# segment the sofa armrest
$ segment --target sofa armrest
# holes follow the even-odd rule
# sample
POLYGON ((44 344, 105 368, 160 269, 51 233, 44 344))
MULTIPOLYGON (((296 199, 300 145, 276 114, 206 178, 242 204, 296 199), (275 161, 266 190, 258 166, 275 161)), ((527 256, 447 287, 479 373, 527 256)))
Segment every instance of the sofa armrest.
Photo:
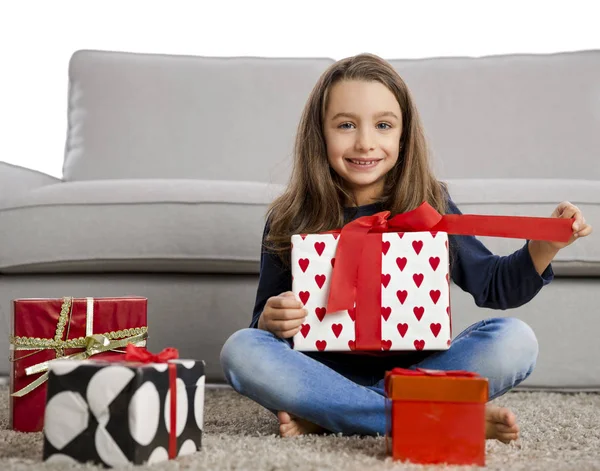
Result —
POLYGON ((4 203, 11 199, 15 198, 41 187, 62 182, 62 180, 58 178, 30 169, 0 161, 0 203, 4 203))

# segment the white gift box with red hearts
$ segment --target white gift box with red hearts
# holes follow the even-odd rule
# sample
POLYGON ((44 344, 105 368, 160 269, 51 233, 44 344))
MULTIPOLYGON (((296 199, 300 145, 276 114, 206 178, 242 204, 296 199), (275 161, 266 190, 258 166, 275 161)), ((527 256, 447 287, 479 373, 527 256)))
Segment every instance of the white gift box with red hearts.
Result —
MULTIPOLYGON (((420 350, 447 350, 451 342, 451 329, 449 275, 448 238, 445 232, 390 232, 381 234, 381 312, 369 313, 374 322, 381 322, 381 350, 411 351, 420 350)), ((306 319, 299 332, 293 337, 294 349, 301 351, 355 351, 355 309, 326 313, 331 277, 335 264, 336 250, 340 234, 325 234, 293 235, 291 239, 292 291, 299 296, 308 312, 306 319)))

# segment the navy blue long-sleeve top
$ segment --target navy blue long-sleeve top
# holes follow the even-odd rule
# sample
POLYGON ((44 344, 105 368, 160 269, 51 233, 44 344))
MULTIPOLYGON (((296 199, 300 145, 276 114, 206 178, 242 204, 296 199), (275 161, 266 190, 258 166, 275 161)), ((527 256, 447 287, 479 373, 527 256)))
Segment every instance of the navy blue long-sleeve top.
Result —
MULTIPOLYGON (((542 287, 551 282, 554 275, 550 264, 541 275, 536 271, 528 249, 527 244, 512 254, 505 256, 494 255, 475 236, 464 236, 448 235, 451 255, 450 277, 455 284, 472 295, 477 306, 501 310, 519 307, 532 299, 542 287)), ((259 282, 254 310, 250 327, 257 327, 258 320, 268 299, 292 289, 291 269, 285 267, 277 255, 264 249, 264 243, 261 255, 259 282)), ((345 208, 344 213, 346 222, 365 216, 369 216, 384 210, 379 202, 355 208, 345 208)), ((448 199, 448 214, 462 214, 453 201, 448 199)), ((263 236, 263 242, 269 228, 267 222, 263 236)))

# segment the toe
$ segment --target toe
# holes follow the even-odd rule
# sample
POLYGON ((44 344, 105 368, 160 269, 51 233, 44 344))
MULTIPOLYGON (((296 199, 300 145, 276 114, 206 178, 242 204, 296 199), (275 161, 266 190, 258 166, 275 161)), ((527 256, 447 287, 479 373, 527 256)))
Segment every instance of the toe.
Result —
POLYGON ((516 427, 516 417, 514 413, 508 409, 502 409, 501 417, 502 417, 501 423, 506 425, 510 427, 516 427))
POLYGON ((281 424, 279 428, 281 437, 286 437, 293 436, 294 430, 294 428, 292 424, 281 424))
POLYGON ((517 433, 503 433, 498 435, 498 440, 506 444, 508 444, 513 441, 517 440, 519 438, 517 433))
POLYGON ((290 424, 292 420, 290 414, 284 411, 279 411, 277 415, 280 424, 290 424))
POLYGON ((505 424, 501 423, 499 423, 494 425, 498 433, 504 434, 506 433, 510 433, 510 434, 519 432, 519 428, 516 424, 509 426, 505 424))

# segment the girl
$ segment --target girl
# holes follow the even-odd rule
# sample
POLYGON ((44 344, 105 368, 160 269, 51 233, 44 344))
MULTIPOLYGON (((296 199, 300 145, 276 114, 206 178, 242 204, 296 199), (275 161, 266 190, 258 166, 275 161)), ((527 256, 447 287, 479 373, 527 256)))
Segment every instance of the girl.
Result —
MULTIPOLYGON (((281 436, 326 432, 369 435, 385 435, 385 408, 384 373, 394 367, 473 371, 489 379, 489 400, 500 396, 526 379, 534 368, 538 352, 537 340, 531 328, 517 318, 493 318, 474 324, 458 335, 448 351, 390 352, 386 355, 294 351, 291 346, 291 337, 298 333, 307 313, 299 299, 291 293, 290 236, 299 233, 316 233, 341 227, 355 218, 389 210, 392 216, 414 209, 425 200, 440 213, 461 214, 449 196, 446 186, 435 178, 431 171, 422 125, 406 85, 390 64, 374 55, 362 54, 336 62, 324 72, 310 95, 300 122, 295 147, 294 167, 288 189, 269 208, 264 234, 257 296, 251 327, 234 333, 223 346, 220 359, 227 380, 234 389, 278 415, 281 436)), ((530 241, 512 255, 502 257, 494 255, 474 236, 450 236, 451 276, 455 283, 473 296, 477 305, 494 309, 516 308, 531 300, 554 277, 550 263, 560 249, 591 232, 579 209, 567 201, 558 205, 551 217, 575 218, 571 240, 567 243, 530 241)), ((519 438, 515 415, 509 409, 488 405, 486 411, 486 435, 506 443, 519 438)))

